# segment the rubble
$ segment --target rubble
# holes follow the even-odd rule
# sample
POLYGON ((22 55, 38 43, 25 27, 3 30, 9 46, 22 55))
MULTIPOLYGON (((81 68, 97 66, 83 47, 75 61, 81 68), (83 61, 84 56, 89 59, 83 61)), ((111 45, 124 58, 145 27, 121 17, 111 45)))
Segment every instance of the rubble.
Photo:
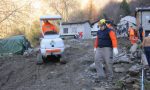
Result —
POLYGON ((39 48, 33 48, 35 49, 29 48, 27 49, 29 50, 25 50, 25 52, 23 54, 24 57, 35 56, 39 53, 39 48))
POLYGON ((137 45, 136 43, 132 45, 129 51, 132 53, 136 52, 138 47, 138 43, 137 45))
POLYGON ((114 60, 113 64, 128 63, 132 63, 128 56, 125 54, 123 53, 114 58, 114 60))
POLYGON ((117 73, 122 73, 126 71, 124 67, 117 67, 119 68, 115 68, 114 71, 117 73))
MULTIPOLYGON (((114 79, 112 83, 110 83, 106 80, 102 82, 98 83, 94 82, 96 75, 96 71, 94 65, 94 57, 93 44, 93 40, 84 40, 80 41, 76 40, 67 40, 65 41, 66 49, 64 55, 65 55, 65 59, 67 62, 66 64, 62 64, 51 62, 38 66, 35 62, 37 59, 36 55, 32 55, 37 52, 38 52, 38 48, 34 48, 29 56, 16 56, 12 55, 12 59, 10 58, 0 58, 0 82, 3 81, 3 83, 0 83, 0 89, 3 90, 9 90, 12 86, 12 90, 39 90, 69 90, 67 89, 72 90, 72 89, 77 90, 95 90, 93 89, 100 90, 123 90, 124 86, 125 87, 127 88, 124 90, 135 90, 132 88, 138 88, 140 76, 136 76, 128 75, 128 73, 127 73, 129 69, 132 65, 136 64, 136 62, 133 63, 130 59, 130 58, 126 52, 121 49, 125 47, 126 43, 123 39, 121 42, 121 46, 123 47, 118 48, 120 53, 118 56, 114 58, 113 70, 115 70, 114 75, 115 75, 114 79), (119 85, 114 85, 117 80, 119 85), (9 72, 14 72, 10 74, 9 72)), ((149 83, 147 84, 148 89, 146 90, 150 90, 149 87, 148 88, 149 83)), ((119 42, 120 44, 120 40, 119 38, 119 42)), ((131 71, 135 71, 133 70, 131 69, 131 71)), ((140 71, 138 74, 139 75, 140 71)))
POLYGON ((96 87, 91 90, 107 90, 103 87, 96 87))
POLYGON ((129 77, 130 78, 126 78, 125 81, 126 84, 133 84, 139 81, 138 80, 137 78, 129 77))
POLYGON ((140 90, 140 85, 138 84, 133 84, 133 89, 136 90, 140 90))
POLYGON ((141 71, 141 66, 137 64, 135 65, 134 65, 128 70, 130 71, 128 71, 131 76, 135 76, 139 75, 140 69, 141 71))

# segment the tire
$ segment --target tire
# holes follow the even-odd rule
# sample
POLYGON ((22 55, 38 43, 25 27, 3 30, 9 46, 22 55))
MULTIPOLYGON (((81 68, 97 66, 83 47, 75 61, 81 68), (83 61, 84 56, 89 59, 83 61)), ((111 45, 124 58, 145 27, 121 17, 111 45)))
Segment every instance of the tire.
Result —
POLYGON ((43 63, 47 63, 48 62, 47 57, 42 56, 43 62, 43 63))
POLYGON ((66 64, 67 62, 63 57, 61 54, 58 58, 59 58, 59 62, 62 64, 66 64))
POLYGON ((41 54, 38 54, 37 57, 36 64, 39 65, 43 64, 43 59, 41 54))

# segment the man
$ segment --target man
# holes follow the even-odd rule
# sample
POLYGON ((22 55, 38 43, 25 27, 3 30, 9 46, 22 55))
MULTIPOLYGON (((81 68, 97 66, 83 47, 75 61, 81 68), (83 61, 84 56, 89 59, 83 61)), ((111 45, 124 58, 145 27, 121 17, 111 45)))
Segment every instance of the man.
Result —
POLYGON ((83 34, 83 32, 78 32, 80 40, 81 38, 82 40, 83 34))
POLYGON ((42 25, 42 29, 44 34, 49 31, 53 31, 57 33, 56 27, 52 24, 49 22, 47 21, 49 20, 43 20, 44 24, 42 25))
POLYGON ((144 47, 144 51, 147 59, 148 64, 150 67, 150 32, 147 37, 144 38, 142 45, 144 47))
POLYGON ((128 30, 129 35, 129 39, 132 45, 136 43, 138 39, 137 35, 135 34, 137 34, 131 25, 128 30))
POLYGON ((143 41, 144 33, 144 31, 142 25, 140 25, 139 30, 139 37, 141 41, 143 41))
POLYGON ((111 29, 113 29, 113 21, 107 20, 106 22, 106 26, 111 29))
POLYGON ((95 56, 95 65, 97 73, 97 75, 96 82, 98 79, 98 81, 102 79, 105 79, 107 77, 109 81, 112 81, 113 77, 112 59, 112 54, 117 55, 118 53, 117 45, 117 41, 116 36, 113 30, 112 29, 107 27, 106 25, 106 21, 105 19, 101 19, 99 22, 99 24, 100 30, 98 30, 97 35, 95 42, 94 48, 95 56), (105 69, 107 73, 106 72, 106 76, 103 69, 103 61, 105 64, 105 69))

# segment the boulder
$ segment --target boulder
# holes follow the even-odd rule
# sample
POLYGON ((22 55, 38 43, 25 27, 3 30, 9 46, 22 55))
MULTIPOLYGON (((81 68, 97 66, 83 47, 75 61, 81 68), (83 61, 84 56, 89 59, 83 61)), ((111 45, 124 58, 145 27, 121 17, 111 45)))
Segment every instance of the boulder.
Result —
POLYGON ((117 67, 119 68, 115 68, 114 71, 117 73, 122 73, 126 71, 124 67, 117 67))
POLYGON ((139 45, 135 43, 135 44, 132 45, 130 49, 130 52, 133 53, 137 50, 138 46, 139 45))
POLYGON ((129 72, 130 77, 131 76, 135 76, 139 75, 140 69, 141 69, 140 65, 135 65, 131 66, 131 67, 128 72, 129 72))
POLYGON ((133 84, 138 82, 138 79, 137 78, 129 77, 130 78, 126 78, 125 81, 126 84, 133 84))
POLYGON ((140 90, 140 85, 136 84, 133 84, 133 89, 136 90, 140 90))
POLYGON ((107 90, 105 88, 101 87, 96 87, 91 90, 107 90))
POLYGON ((122 56, 118 56, 118 59, 116 60, 114 60, 113 64, 128 63, 131 63, 130 59, 126 56, 128 55, 124 55, 122 56))

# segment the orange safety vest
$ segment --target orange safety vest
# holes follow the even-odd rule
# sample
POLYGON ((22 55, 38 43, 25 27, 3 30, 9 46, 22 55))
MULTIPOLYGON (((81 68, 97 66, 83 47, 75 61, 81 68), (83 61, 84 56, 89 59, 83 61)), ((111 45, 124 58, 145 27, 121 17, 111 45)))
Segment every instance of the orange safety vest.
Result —
POLYGON ((129 31, 129 39, 131 43, 132 44, 136 43, 138 39, 138 38, 134 30, 135 29, 129 28, 128 33, 129 31))
POLYGON ((48 31, 53 31, 57 32, 56 28, 52 23, 51 25, 48 21, 47 23, 44 23, 42 27, 43 34, 44 33, 48 31))
POLYGON ((135 29, 129 28, 129 34, 130 36, 134 36, 135 35, 134 30, 135 29))

